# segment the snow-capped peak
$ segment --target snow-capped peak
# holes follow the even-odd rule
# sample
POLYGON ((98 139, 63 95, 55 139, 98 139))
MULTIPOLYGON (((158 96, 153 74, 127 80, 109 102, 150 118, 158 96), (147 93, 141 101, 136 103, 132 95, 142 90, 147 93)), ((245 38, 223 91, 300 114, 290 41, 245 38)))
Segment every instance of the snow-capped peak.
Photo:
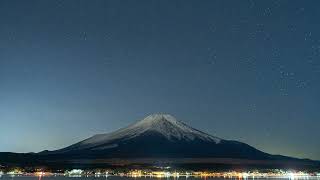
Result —
POLYGON ((169 114, 152 114, 143 119, 144 120, 139 121, 132 126, 142 126, 146 128, 156 128, 160 125, 164 123, 172 123, 170 124, 175 126, 182 122, 180 122, 175 118, 169 114))
POLYGON ((141 120, 125 128, 120 129, 114 132, 105 134, 100 134, 96 135, 77 144, 77 146, 82 146, 86 148, 99 145, 112 143, 116 140, 124 139, 128 140, 134 138, 147 132, 155 132, 165 137, 171 141, 182 140, 191 141, 196 139, 200 140, 213 142, 218 144, 221 140, 221 139, 210 135, 190 127, 172 116, 168 114, 152 114, 141 120))

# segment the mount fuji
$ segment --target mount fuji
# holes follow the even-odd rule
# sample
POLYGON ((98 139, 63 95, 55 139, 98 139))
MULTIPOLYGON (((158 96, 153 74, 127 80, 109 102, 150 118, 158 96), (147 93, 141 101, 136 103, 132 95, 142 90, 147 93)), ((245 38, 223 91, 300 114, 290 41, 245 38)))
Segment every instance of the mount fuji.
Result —
POLYGON ((59 150, 42 152, 43 155, 66 156, 73 159, 103 159, 118 158, 122 159, 127 158, 169 158, 214 159, 229 159, 252 160, 298 160, 290 157, 276 155, 272 155, 261 151, 247 144, 241 142, 230 140, 226 140, 211 135, 191 127, 169 114, 152 114, 141 120, 124 128, 118 130, 111 133, 102 134, 98 134, 75 144, 59 150))
POLYGON ((242 142, 227 140, 217 137, 211 135, 191 127, 168 114, 153 114, 129 126, 107 134, 98 134, 82 141, 61 149, 52 151, 43 151, 39 153, 34 153, 20 154, 12 153, 6 154, 0 153, 0 161, 9 162, 24 162, 25 165, 30 161, 43 164, 116 164, 120 162, 123 164, 152 164, 156 162, 164 162, 184 164, 215 164, 260 165, 274 167, 291 165, 298 166, 312 166, 320 167, 320 162, 304 159, 299 159, 285 156, 268 154, 242 142))
POLYGON ((270 155, 241 142, 225 140, 208 134, 193 128, 180 121, 168 114, 154 114, 148 116, 142 120, 135 123, 125 128, 123 128, 111 133, 95 135, 78 143, 62 149, 44 153, 47 154, 66 154, 80 158, 153 158, 166 158, 170 157, 179 158, 209 157, 230 158, 262 159, 271 158, 270 155))

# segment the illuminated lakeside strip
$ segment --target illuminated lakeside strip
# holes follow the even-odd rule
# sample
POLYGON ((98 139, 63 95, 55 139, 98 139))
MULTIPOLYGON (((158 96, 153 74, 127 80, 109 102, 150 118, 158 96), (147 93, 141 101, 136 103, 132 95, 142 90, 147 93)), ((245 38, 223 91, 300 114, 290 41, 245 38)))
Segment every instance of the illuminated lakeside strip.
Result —
MULTIPOLYGON (((216 172, 215 173, 209 172, 180 172, 158 171, 153 171, 149 172, 137 170, 126 173, 121 173, 111 174, 108 172, 98 172, 91 174, 87 174, 82 170, 71 170, 64 173, 39 172, 31 173, 21 173, 17 174, 17 172, 11 172, 5 173, 7 175, 12 176, 18 175, 37 176, 67 176, 71 177, 96 176, 98 177, 103 176, 114 176, 137 177, 153 177, 157 178, 176 177, 212 177, 235 178, 239 178, 243 179, 252 178, 269 178, 267 177, 282 178, 294 179, 303 178, 316 177, 320 177, 320 173, 314 173, 310 174, 302 172, 287 172, 275 173, 269 172, 271 173, 248 172, 220 172, 222 173, 216 172)), ((5 175, 3 172, 0 172, 0 175, 5 175)))

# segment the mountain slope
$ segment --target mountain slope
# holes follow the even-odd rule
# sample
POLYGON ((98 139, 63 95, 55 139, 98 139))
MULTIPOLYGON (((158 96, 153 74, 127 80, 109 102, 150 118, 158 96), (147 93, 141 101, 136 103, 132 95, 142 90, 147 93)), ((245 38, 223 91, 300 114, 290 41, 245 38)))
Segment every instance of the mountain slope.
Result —
POLYGON ((153 114, 131 125, 126 128, 120 129, 112 133, 96 135, 83 141, 62 149, 56 151, 48 152, 51 154, 67 154, 72 157, 77 158, 160 158, 158 157, 166 158, 170 157, 181 158, 205 158, 209 157, 220 158, 232 158, 255 159, 271 159, 274 157, 258 150, 246 144, 240 142, 224 140, 195 129, 174 118, 173 116, 166 114, 153 114))
POLYGON ((60 150, 64 152, 73 150, 96 149, 107 149, 112 148, 117 146, 117 144, 111 144, 117 141, 126 141, 133 140, 142 136, 145 138, 146 134, 151 136, 156 134, 160 136, 168 141, 174 142, 179 141, 188 141, 201 140, 210 142, 219 143, 221 139, 202 132, 198 130, 192 128, 180 121, 176 120, 173 116, 166 114, 153 114, 138 122, 126 128, 120 129, 112 133, 103 134, 99 134, 64 149, 60 150))

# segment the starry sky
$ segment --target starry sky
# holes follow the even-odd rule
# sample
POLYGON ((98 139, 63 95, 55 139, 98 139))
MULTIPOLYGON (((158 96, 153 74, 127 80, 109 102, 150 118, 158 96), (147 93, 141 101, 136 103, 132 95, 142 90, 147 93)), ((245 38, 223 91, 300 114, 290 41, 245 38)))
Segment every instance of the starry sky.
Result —
POLYGON ((98 133, 107 133, 134 122, 150 114, 160 112, 168 113, 194 127, 222 138, 242 141, 266 152, 320 160, 320 36, 320 1, 270 0, 266 1, 242 0, 141 0, 137 1, 125 0, 70 0, 66 1, 32 0, 27 1, 9 0, 0 0, 0 151, 23 152, 37 152, 46 149, 52 150, 64 147, 98 133))

